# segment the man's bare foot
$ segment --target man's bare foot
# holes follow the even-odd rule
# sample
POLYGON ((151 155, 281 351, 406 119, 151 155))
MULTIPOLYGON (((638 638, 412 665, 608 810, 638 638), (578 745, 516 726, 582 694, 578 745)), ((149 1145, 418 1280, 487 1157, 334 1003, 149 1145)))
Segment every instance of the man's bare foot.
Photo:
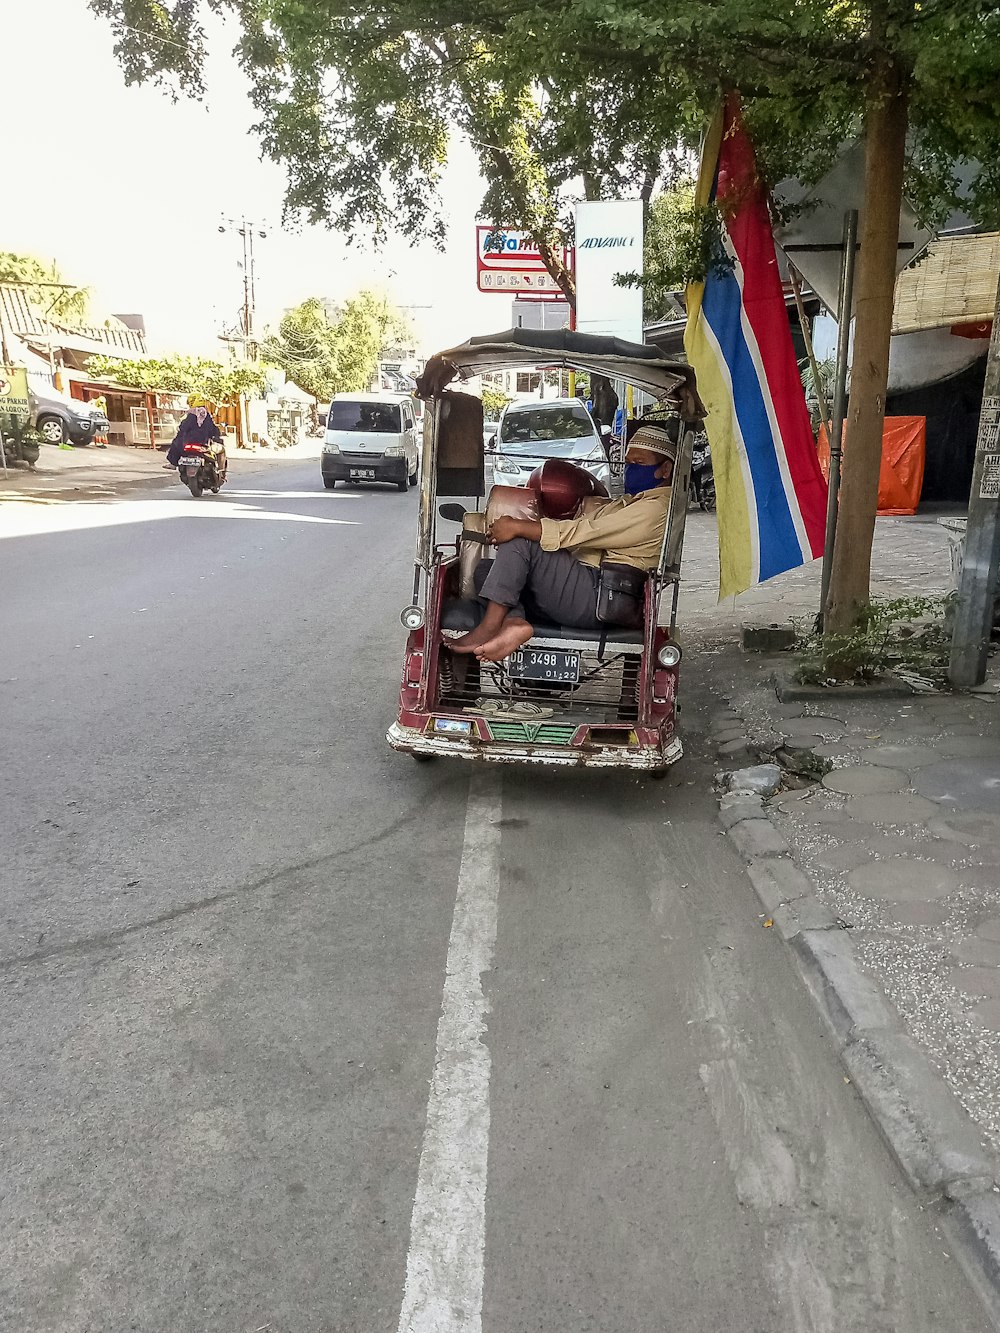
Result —
POLYGON ((452 652, 472 654, 478 651, 483 645, 496 636, 497 630, 491 627, 487 628, 481 625, 475 629, 457 638, 447 638, 443 641, 452 652))
POLYGON ((508 657, 530 639, 534 632, 532 626, 526 621, 508 618, 495 636, 475 650, 476 654, 480 661, 498 662, 508 657))
POLYGON ((446 640, 447 645, 453 652, 470 654, 479 651, 481 647, 496 637, 501 630, 508 616, 508 607, 496 603, 488 603, 480 624, 471 631, 453 640, 446 640))

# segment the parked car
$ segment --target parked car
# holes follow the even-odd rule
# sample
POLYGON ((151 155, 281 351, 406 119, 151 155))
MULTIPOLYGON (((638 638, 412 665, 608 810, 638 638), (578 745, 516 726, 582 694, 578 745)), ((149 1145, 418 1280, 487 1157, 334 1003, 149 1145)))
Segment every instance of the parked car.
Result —
POLYGON ((54 389, 31 390, 29 394, 32 415, 31 422, 47 443, 54 444, 68 442, 77 446, 87 446, 97 434, 105 434, 109 428, 108 417, 92 405, 69 397, 54 389))
POLYGON ((416 484, 418 471, 417 428, 413 402, 409 397, 388 393, 337 394, 330 405, 321 460, 321 468, 324 486, 332 490, 338 481, 355 483, 363 481, 394 483, 401 492, 416 484))
POLYGON ((597 425, 584 404, 578 400, 560 399, 543 402, 537 400, 510 403, 501 414, 492 461, 495 481, 511 485, 525 485, 532 471, 543 461, 551 457, 567 459, 582 466, 610 489, 611 477, 607 454, 597 425))

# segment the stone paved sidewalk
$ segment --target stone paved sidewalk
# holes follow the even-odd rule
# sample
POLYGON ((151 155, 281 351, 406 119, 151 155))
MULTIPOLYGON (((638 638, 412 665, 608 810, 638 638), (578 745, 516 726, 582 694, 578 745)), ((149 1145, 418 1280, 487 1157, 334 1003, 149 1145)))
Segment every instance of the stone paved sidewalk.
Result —
MULTIPOLYGON (((782 623, 813 610, 819 570, 814 566, 757 588, 750 597, 712 607, 709 587, 688 586, 687 628, 692 650, 710 654, 710 677, 720 699, 726 699, 741 721, 715 731, 718 748, 742 753, 745 744, 761 756, 793 751, 799 761, 808 753, 832 767, 821 781, 781 792, 766 803, 770 819, 819 900, 849 933, 857 962, 880 989, 996 1151, 1000 1149, 1000 696, 994 693, 930 693, 898 698, 849 697, 832 690, 816 701, 781 704, 770 677, 776 668, 787 669, 787 659, 766 659, 742 653, 735 637, 741 624, 782 623)), ((879 520, 872 587, 887 596, 948 591, 950 569, 946 534, 933 521, 879 520)), ((685 555, 713 556, 708 525, 695 526, 685 555)))
MULTIPOLYGON (((696 632, 699 644, 710 647, 738 639, 740 627, 816 617, 819 601, 821 565, 818 560, 752 589, 737 598, 718 602, 718 556, 715 516, 693 510, 688 514, 683 559, 680 623, 686 636, 696 632)), ((903 518, 884 517, 877 520, 873 552, 872 595, 889 599, 906 596, 945 594, 950 590, 949 536, 936 517, 957 512, 952 506, 931 512, 903 518)))
POLYGON ((769 815, 820 899, 850 932, 857 959, 886 996, 970 1113, 1000 1151, 1000 705, 990 696, 937 695, 895 700, 783 705, 761 684, 748 688, 733 681, 732 702, 747 724, 751 741, 767 753, 789 744, 827 760, 833 765, 820 784, 789 790, 769 801, 769 815))

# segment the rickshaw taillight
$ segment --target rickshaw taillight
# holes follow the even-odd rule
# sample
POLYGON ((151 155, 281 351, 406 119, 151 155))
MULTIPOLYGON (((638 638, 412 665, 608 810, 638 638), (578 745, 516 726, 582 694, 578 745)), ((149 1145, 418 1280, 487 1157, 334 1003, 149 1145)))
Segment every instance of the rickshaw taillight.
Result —
POLYGON ((403 688, 414 690, 418 688, 422 677, 424 661, 424 631, 422 628, 410 634, 404 659, 403 688))

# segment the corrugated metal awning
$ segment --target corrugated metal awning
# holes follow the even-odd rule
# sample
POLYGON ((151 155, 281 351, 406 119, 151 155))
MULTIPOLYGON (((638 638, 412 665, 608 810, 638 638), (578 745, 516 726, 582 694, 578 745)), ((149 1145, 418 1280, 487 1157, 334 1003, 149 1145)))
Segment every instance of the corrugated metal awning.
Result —
POLYGON ((913 267, 902 271, 897 277, 894 300, 893 334, 907 333, 992 320, 1000 275, 1000 231, 972 235, 947 237, 935 241, 929 246, 924 259, 913 267))
POLYGON ((64 348, 88 355, 100 354, 127 357, 146 355, 146 347, 143 335, 121 324, 107 325, 82 325, 71 327, 43 315, 31 300, 27 287, 0 283, 0 320, 8 331, 36 346, 41 343, 47 355, 50 338, 54 348, 64 348))

